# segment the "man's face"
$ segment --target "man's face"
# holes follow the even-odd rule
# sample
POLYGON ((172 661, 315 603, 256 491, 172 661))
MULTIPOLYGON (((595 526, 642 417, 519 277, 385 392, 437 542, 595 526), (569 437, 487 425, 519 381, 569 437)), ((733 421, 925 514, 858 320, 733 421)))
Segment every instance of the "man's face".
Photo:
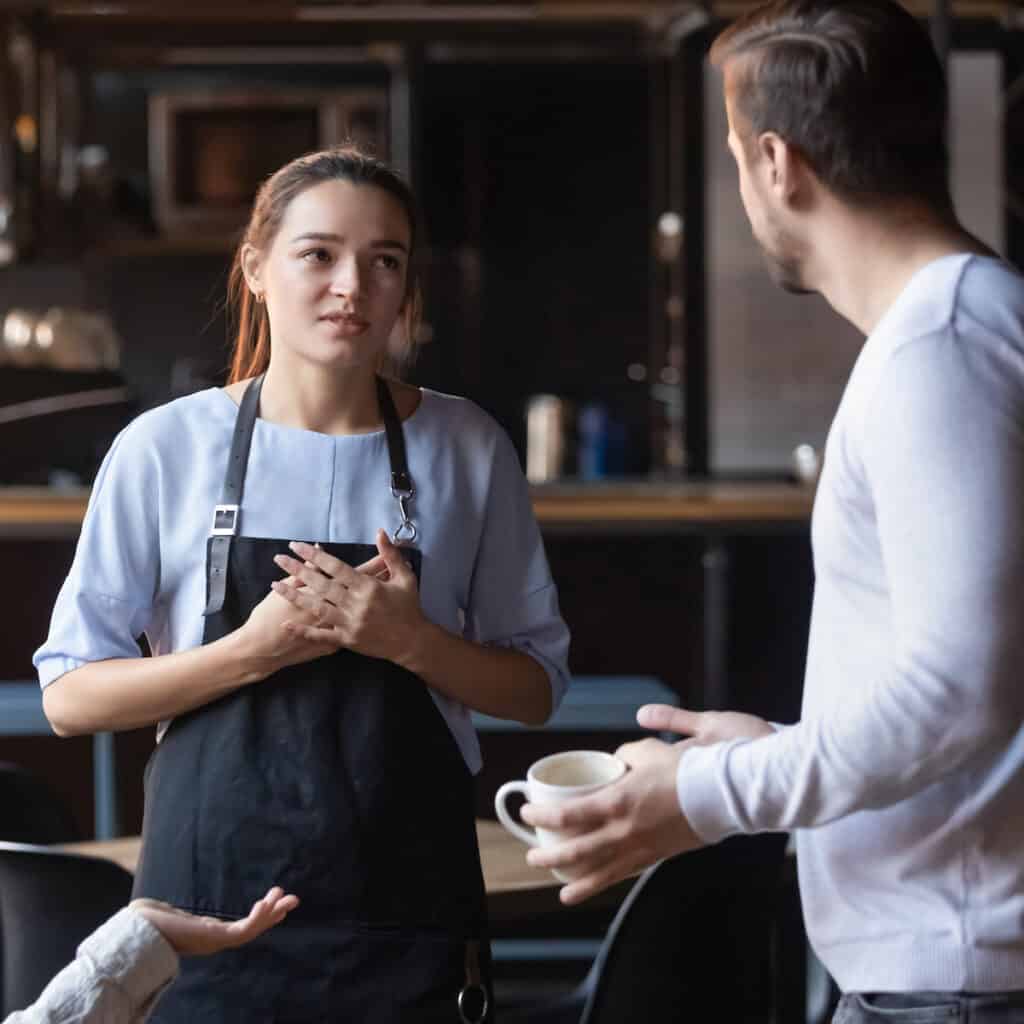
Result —
POLYGON ((770 158, 762 152, 757 139, 752 137, 744 118, 735 108, 728 70, 725 79, 725 101, 729 131, 727 143, 737 165, 741 199, 755 239, 765 255, 770 275, 783 289, 795 293, 806 293, 810 291, 803 282, 799 254, 800 248, 786 224, 790 219, 790 211, 777 188, 773 187, 774 173, 770 158))

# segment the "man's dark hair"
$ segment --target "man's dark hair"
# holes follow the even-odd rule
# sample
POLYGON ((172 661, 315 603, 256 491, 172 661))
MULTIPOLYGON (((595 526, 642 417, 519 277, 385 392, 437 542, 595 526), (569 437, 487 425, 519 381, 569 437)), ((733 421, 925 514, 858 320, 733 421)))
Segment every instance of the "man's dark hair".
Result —
POLYGON ((925 31, 907 10, 892 0, 777 0, 745 14, 715 40, 711 53, 713 64, 727 70, 732 108, 742 122, 733 126, 745 145, 766 131, 774 132, 799 151, 822 183, 843 199, 854 202, 891 197, 918 197, 945 211, 951 209, 948 177, 947 102, 943 69, 925 31))

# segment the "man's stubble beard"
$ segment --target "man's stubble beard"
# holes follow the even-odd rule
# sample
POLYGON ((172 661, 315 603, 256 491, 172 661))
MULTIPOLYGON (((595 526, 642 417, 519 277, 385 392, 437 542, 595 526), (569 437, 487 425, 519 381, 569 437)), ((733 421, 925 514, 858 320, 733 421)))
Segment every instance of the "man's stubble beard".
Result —
POLYGON ((807 286, 804 282, 799 261, 796 257, 781 256, 773 252, 765 245, 761 243, 762 254, 766 262, 769 274, 775 284, 788 293, 799 295, 811 295, 816 294, 815 290, 807 286))

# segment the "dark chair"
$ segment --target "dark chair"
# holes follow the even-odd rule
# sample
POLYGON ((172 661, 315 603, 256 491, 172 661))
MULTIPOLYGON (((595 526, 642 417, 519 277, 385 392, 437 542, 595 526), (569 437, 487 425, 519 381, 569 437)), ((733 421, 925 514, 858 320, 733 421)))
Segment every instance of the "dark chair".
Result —
POLYGON ((768 1024, 775 1018, 776 930, 786 835, 736 837, 712 847, 661 862, 641 875, 623 902, 584 981, 568 996, 546 1004, 500 1008, 502 1024, 607 1024, 625 1021, 727 1021, 731 1024, 768 1024))
POLYGON ((0 842, 0 1018, 35 1001, 53 976, 74 958, 80 942, 131 899, 132 875, 111 861, 60 852, 47 847, 0 842))
POLYGON ((79 841, 82 837, 66 804, 43 780, 19 765, 0 761, 0 841, 43 844, 79 841))

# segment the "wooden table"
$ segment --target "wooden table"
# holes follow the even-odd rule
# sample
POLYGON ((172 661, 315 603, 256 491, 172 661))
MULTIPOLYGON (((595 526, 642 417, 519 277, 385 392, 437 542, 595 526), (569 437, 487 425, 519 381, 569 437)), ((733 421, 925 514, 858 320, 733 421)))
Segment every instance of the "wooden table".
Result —
MULTIPOLYGON (((476 823, 490 914, 494 921, 511 921, 559 909, 558 892, 559 884, 548 871, 530 867, 525 860, 526 847, 495 821, 478 819, 476 823)), ((141 839, 137 836, 107 840, 98 840, 62 845, 63 850, 112 860, 130 872, 134 872, 139 858, 141 839)))

